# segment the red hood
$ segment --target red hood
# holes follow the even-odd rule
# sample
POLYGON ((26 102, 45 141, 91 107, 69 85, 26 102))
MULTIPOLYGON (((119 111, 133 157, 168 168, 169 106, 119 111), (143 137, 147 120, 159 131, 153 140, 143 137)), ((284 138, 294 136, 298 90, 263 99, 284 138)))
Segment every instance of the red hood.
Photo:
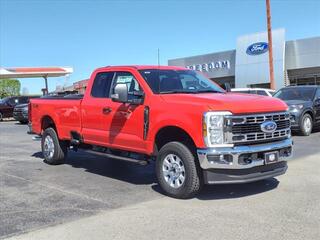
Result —
POLYGON ((207 93, 203 94, 172 94, 162 95, 162 97, 166 102, 175 104, 198 105, 207 109, 205 110, 229 111, 235 114, 256 113, 271 112, 284 111, 288 109, 286 103, 279 99, 275 98, 256 95, 235 93, 207 93))

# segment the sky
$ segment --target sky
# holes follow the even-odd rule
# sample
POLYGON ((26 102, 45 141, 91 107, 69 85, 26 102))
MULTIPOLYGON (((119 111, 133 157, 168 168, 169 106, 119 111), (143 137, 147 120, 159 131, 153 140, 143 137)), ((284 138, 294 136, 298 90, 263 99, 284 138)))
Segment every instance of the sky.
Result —
MULTIPOLYGON (((68 78, 62 77, 49 79, 49 91, 54 90, 57 85, 70 85, 76 81, 89 78, 92 71, 96 68, 109 65, 157 64, 157 52, 160 48, 160 61, 161 65, 167 65, 168 59, 190 56, 235 49, 237 37, 251 33, 266 31, 266 13, 265 0, 183 0, 134 0, 128 1, 94 0, 0 0, 0 67, 70 66, 74 68, 74 73, 68 78)), ((286 28, 286 40, 290 40, 320 36, 320 0, 271 0, 272 28, 286 28)), ((20 79, 22 87, 28 89, 29 94, 39 93, 45 82, 41 79, 20 79)))

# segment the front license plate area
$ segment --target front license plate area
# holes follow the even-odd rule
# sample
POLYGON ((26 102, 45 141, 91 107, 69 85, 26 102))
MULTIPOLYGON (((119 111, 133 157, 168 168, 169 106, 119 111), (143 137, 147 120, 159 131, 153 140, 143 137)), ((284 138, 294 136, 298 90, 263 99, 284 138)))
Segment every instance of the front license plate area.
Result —
POLYGON ((264 153, 265 163, 266 164, 274 163, 278 161, 279 157, 279 152, 277 151, 273 151, 275 152, 270 152, 264 153))

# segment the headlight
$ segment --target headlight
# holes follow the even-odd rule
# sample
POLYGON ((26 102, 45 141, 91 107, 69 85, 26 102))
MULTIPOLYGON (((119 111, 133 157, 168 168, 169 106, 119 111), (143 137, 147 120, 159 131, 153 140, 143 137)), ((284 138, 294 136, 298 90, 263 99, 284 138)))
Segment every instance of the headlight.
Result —
POLYGON ((289 111, 292 112, 297 112, 303 108, 303 104, 299 104, 295 105, 290 105, 289 107, 289 111))
POLYGON ((203 125, 203 132, 204 140, 207 146, 210 147, 221 145, 225 144, 224 139, 224 138, 225 116, 230 115, 232 114, 229 112, 207 112, 204 114, 203 125))

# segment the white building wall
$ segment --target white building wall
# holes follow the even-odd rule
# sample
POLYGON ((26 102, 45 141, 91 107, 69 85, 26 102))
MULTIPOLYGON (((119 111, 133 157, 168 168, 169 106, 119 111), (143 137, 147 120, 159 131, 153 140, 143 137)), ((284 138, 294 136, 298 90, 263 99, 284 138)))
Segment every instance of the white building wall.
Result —
MULTIPOLYGON (((256 55, 249 55, 247 52, 248 47, 253 44, 259 42, 268 42, 267 32, 261 32, 248 35, 241 36, 237 39, 236 54, 235 79, 236 87, 246 87, 251 84, 269 83, 269 57, 268 55, 269 51, 256 55)), ((273 39, 273 54, 274 72, 276 88, 278 89, 284 86, 284 69, 285 47, 285 29, 277 29, 272 31, 273 39)))

